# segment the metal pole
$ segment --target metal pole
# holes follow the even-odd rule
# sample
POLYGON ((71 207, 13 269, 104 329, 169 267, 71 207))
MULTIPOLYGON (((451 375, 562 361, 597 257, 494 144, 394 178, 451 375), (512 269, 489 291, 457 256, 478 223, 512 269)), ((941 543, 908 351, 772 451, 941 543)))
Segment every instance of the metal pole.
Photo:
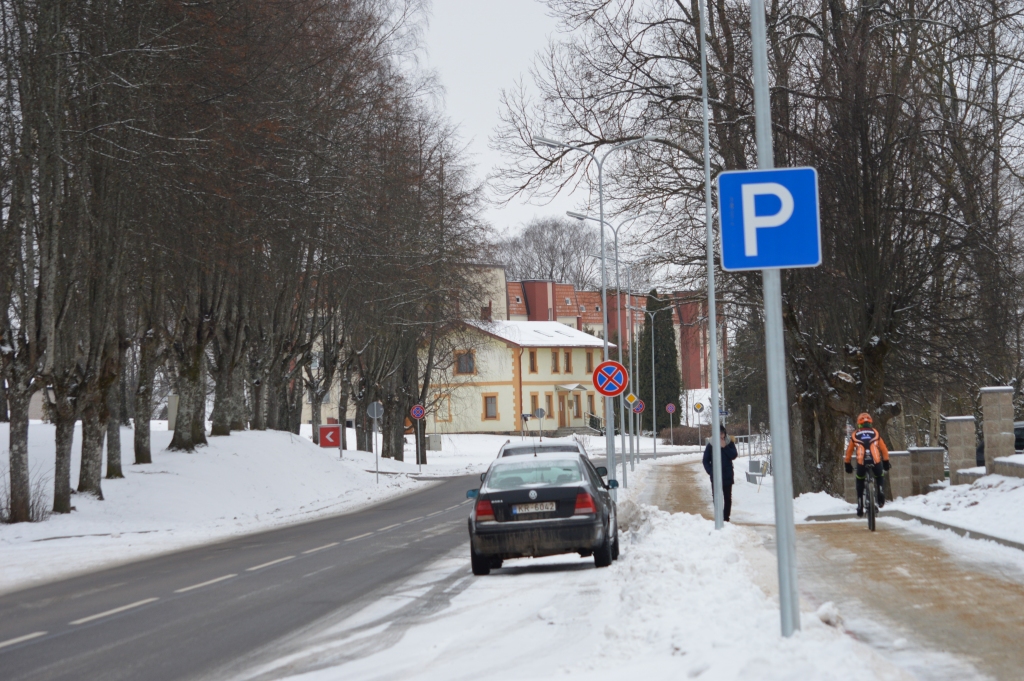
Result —
MULTIPOLYGON (((800 628, 799 596, 797 589, 792 483, 784 341, 782 323, 781 271, 765 269, 763 273, 763 292, 765 316, 767 386, 773 462, 781 626, 782 634, 787 637, 800 628)), ((774 168, 767 58, 766 19, 764 0, 751 0, 751 27, 756 143, 759 170, 774 168)))
POLYGON ((751 405, 748 404, 748 444, 747 448, 748 452, 748 458, 750 458, 752 450, 752 444, 751 437, 752 439, 751 424, 751 405))
MULTIPOLYGON (((603 361, 609 361, 609 347, 608 342, 609 328, 607 302, 607 283, 604 209, 603 202, 603 159, 599 161, 595 159, 598 169, 599 204, 601 263, 602 318, 603 328, 603 361)), ((614 411, 612 398, 605 396, 604 401, 604 411, 606 431, 606 452, 609 474, 609 482, 615 479, 616 461, 614 430, 614 411)), ((611 489, 612 498, 617 500, 617 490, 611 489)))
POLYGON ((379 484, 379 459, 377 455, 376 440, 377 421, 375 418, 371 418, 372 425, 371 430, 371 434, 372 448, 374 452, 375 458, 376 480, 376 484, 379 484))
POLYGON ((655 365, 655 317, 656 313, 649 313, 651 320, 652 369, 652 402, 651 406, 652 420, 652 425, 654 430, 653 451, 653 458, 657 460, 657 434, 656 419, 657 415, 656 402, 656 388, 655 365))
POLYGON ((704 0, 699 0, 703 123, 703 141, 705 181, 705 198, 707 278, 708 294, 708 322, 711 370, 710 379, 712 418, 710 438, 712 449, 714 514, 715 528, 720 530, 724 525, 724 496, 722 476, 721 445, 719 434, 719 401, 717 335, 717 317, 715 293, 714 244, 712 213, 708 90, 706 44, 706 12, 704 0))
MULTIPOLYGON (((617 361, 622 365, 623 325, 621 287, 620 283, 619 268, 618 233, 619 227, 613 229, 613 236, 615 271, 616 299, 617 303, 616 318, 618 328, 617 361)), ((620 417, 620 442, 623 454, 622 461, 622 473, 623 487, 628 487, 626 451, 626 412, 625 407, 626 403, 621 393, 619 397, 620 417)))
MULTIPOLYGON (((635 383, 633 356, 633 345, 632 341, 633 329, 633 313, 631 295, 631 269, 627 269, 626 278, 627 284, 627 302, 626 306, 628 322, 627 321, 628 331, 627 338, 629 353, 630 392, 635 394, 634 381, 635 383)), ((629 422, 629 451, 632 470, 635 466, 636 456, 638 453, 635 446, 635 437, 636 415, 632 410, 632 405, 628 412, 629 422)))

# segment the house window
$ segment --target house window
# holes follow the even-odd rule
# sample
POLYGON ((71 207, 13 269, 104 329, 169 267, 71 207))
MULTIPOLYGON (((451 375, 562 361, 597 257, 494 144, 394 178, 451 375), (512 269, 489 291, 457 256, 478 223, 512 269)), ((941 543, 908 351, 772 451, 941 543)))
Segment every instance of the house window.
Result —
POLYGON ((601 310, 600 305, 596 305, 595 308, 595 312, 601 312, 601 310))
POLYGON ((564 353, 564 373, 572 373, 572 351, 567 349, 564 353))
POLYGON ((452 420, 450 402, 450 398, 447 396, 435 395, 436 411, 434 415, 434 420, 437 422, 451 422, 452 420))
POLYGON ((515 301, 517 304, 522 302, 521 298, 518 296, 516 296, 515 299, 515 301))
POLYGON ((529 350, 529 373, 538 373, 537 356, 535 350, 529 350))
POLYGON ((498 420, 498 414, 497 401, 498 397, 496 394, 485 394, 483 397, 483 420, 498 420))
POLYGON ((573 397, 573 404, 574 418, 581 419, 581 399, 579 394, 575 394, 573 397))
POLYGON ((586 311, 586 307, 585 305, 581 305, 580 307, 580 311, 581 313, 585 313, 586 311))
POLYGON ((571 301, 568 297, 564 299, 565 301, 565 305, 571 305, 571 301))
POLYGON ((537 393, 531 393, 530 398, 531 403, 531 407, 530 414, 535 414, 539 406, 539 398, 537 393))
POLYGON ((553 417, 554 413, 553 404, 553 398, 552 394, 548 393, 545 395, 546 405, 546 417, 553 417))
POLYGON ((475 354, 471 351, 460 353, 456 354, 456 362, 455 373, 459 375, 470 375, 476 373, 475 364, 475 354))
POLYGON ((595 414, 595 408, 594 395, 589 393, 587 397, 588 403, 588 413, 595 414))
POLYGON ((590 374, 594 371, 593 358, 593 352, 588 350, 586 353, 586 373, 590 374))
POLYGON ((559 373, 559 354, 558 350, 551 350, 551 373, 559 373))

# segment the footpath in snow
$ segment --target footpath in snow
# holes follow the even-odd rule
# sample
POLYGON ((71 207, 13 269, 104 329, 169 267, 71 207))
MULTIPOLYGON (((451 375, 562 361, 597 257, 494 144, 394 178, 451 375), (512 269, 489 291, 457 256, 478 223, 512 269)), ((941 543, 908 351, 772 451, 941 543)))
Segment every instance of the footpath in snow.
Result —
POLYGON ((641 678, 672 679, 844 680, 913 678, 843 632, 832 604, 802 614, 803 630, 787 640, 780 636, 778 604, 771 596, 774 558, 755 531, 735 524, 716 532, 711 521, 687 513, 670 514, 639 503, 654 465, 645 462, 633 473, 629 490, 619 490, 622 556, 610 569, 594 569, 592 559, 569 556, 512 560, 485 578, 469 575, 467 546, 355 615, 307 634, 293 647, 275 651, 277 658, 240 678, 284 678, 306 681, 374 679, 545 679, 572 676, 601 679, 641 678))
MULTIPOLYGON (((307 425, 303 437, 280 431, 246 431, 209 439, 209 445, 190 454, 165 450, 172 436, 164 422, 154 421, 152 436, 153 465, 133 465, 132 430, 125 428, 121 432, 124 479, 103 480, 103 502, 86 495, 72 495, 75 511, 66 515, 53 515, 43 522, 0 526, 0 593, 96 569, 274 527, 351 511, 430 484, 429 478, 470 474, 484 470, 507 437, 480 435, 444 436, 442 452, 430 452, 427 466, 379 458, 381 474, 377 483, 374 454, 316 447, 310 440, 307 425)), ((30 425, 29 450, 31 478, 52 505, 54 426, 35 422, 30 425)), ((80 461, 80 425, 73 444, 72 484, 76 484, 80 461)), ((0 424, 0 443, 8 443, 8 424, 0 424)), ((411 436, 405 457, 415 460, 411 436)), ((5 447, 0 453, 6 463, 5 447)))

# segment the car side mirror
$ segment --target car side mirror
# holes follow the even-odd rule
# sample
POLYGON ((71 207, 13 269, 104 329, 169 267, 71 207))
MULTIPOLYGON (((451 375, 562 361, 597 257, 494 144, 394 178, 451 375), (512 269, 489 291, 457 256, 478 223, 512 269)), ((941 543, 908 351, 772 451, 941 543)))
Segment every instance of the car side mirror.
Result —
POLYGON ((614 479, 608 481, 608 485, 609 489, 616 489, 620 486, 619 485, 618 481, 614 479))
POLYGON ((480 474, 480 481, 483 482, 485 478, 486 474, 486 472, 480 474))
POLYGON ((607 468, 603 466, 598 466, 600 467, 596 467, 596 471, 599 476, 602 477, 606 477, 608 473, 608 472, 607 468))
POLYGON ((477 498, 479 494, 479 489, 471 489, 466 492, 466 497, 469 499, 477 498))

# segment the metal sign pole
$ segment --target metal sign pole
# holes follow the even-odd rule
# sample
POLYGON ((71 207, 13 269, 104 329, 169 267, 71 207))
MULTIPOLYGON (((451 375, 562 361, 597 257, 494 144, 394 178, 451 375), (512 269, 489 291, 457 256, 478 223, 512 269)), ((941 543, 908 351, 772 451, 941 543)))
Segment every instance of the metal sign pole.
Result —
MULTIPOLYGON (((767 382, 773 463, 781 626, 782 634, 787 637, 800 628, 799 598, 797 588, 791 462, 784 344, 782 317, 781 275, 779 269, 764 269, 763 274, 763 291, 765 318, 767 382)), ((764 0, 751 0, 751 27, 756 143, 759 170, 774 168, 767 58, 766 17, 764 0)))
POLYGON ((371 430, 372 448, 374 452, 375 458, 376 484, 379 484, 379 460, 377 452, 376 443, 377 422, 376 418, 371 418, 371 430))
POLYGON ((656 403, 656 388, 655 365, 655 313, 650 314, 651 322, 652 360, 652 426, 654 431, 653 446, 653 458, 657 461, 657 433, 656 420, 657 416, 656 403))
POLYGON ((722 474, 721 447, 719 432, 720 406, 719 401, 717 319, 715 292, 714 243, 712 211, 709 128, 709 117, 706 42, 706 12, 704 0, 699 0, 703 123, 704 166, 705 176, 706 248, 708 300, 708 326, 710 359, 710 401, 712 406, 710 439, 712 447, 714 519, 716 529, 721 529, 724 525, 724 506, 722 474))

